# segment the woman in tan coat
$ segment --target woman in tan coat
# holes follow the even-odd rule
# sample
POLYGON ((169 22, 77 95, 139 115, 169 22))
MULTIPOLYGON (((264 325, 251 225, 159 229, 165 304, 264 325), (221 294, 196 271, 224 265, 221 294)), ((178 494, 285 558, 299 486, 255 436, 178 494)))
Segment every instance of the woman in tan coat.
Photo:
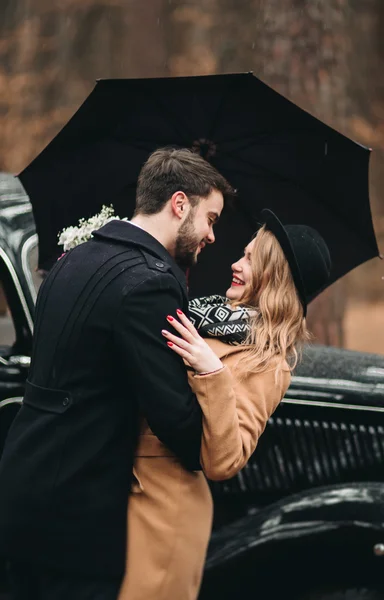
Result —
POLYGON ((212 523, 212 499, 206 479, 223 480, 232 477, 243 468, 254 451, 269 418, 283 397, 290 382, 290 373, 297 360, 296 346, 307 338, 305 319, 307 302, 326 284, 330 269, 330 259, 327 245, 315 230, 301 225, 283 227, 272 211, 262 211, 264 225, 247 247, 243 257, 232 266, 233 278, 225 298, 215 296, 190 302, 190 313, 195 327, 180 310, 177 318, 169 315, 168 320, 176 332, 162 331, 171 351, 175 351, 185 360, 190 384, 200 403, 203 415, 203 431, 201 449, 201 471, 188 472, 151 431, 143 419, 135 461, 133 490, 129 500, 126 574, 120 591, 119 600, 195 600, 198 594, 212 523))

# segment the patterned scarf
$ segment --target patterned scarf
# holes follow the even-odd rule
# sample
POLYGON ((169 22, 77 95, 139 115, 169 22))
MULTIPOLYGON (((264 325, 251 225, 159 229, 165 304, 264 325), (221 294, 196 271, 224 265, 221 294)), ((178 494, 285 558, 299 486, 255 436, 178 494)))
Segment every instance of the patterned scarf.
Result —
POLYGON ((214 295, 210 296, 194 299, 189 302, 189 308, 190 318, 199 333, 203 337, 219 337, 220 340, 231 345, 236 345, 245 343, 248 334, 250 330, 249 320, 256 312, 244 307, 238 307, 233 309, 228 303, 228 299, 219 295, 214 295))

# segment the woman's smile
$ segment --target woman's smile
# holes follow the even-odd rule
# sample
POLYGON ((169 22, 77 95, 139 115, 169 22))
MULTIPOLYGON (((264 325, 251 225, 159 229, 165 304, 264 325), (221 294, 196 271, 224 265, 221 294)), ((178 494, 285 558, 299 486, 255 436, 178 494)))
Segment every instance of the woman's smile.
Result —
POLYGON ((235 275, 234 274, 232 279, 231 286, 232 287, 242 286, 245 285, 245 282, 243 281, 235 275))

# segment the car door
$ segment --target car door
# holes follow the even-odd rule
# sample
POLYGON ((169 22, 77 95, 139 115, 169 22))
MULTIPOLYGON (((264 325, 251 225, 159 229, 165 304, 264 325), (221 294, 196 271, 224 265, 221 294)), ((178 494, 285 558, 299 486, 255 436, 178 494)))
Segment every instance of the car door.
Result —
POLYGON ((41 279, 35 269, 37 261, 37 237, 30 202, 18 179, 9 174, 0 173, 0 279, 8 307, 7 314, 0 318, 0 456, 8 429, 21 403, 24 393, 24 387, 29 368, 33 328, 34 306, 37 292, 41 279))
POLYGON ((327 347, 314 346, 305 348, 303 360, 293 376, 291 385, 281 403, 269 421, 255 452, 243 470, 230 481, 211 484, 218 510, 216 522, 217 526, 248 512, 253 512, 285 497, 321 486, 341 484, 351 482, 384 482, 384 472, 382 466, 384 462, 384 356, 362 353, 327 347))

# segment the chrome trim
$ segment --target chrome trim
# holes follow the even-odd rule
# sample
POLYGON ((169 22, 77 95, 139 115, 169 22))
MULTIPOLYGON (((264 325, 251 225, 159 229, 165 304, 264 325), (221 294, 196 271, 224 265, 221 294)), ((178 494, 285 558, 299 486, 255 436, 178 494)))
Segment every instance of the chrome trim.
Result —
POLYGON ((16 367, 29 368, 31 363, 31 357, 22 355, 13 355, 8 359, 3 358, 5 357, 0 356, 0 364, 1 364, 7 367, 16 367))
POLYGON ((384 368, 379 367, 375 367, 371 366, 372 367, 368 367, 365 371, 362 371, 362 374, 366 376, 373 377, 384 377, 384 368))
POLYGON ((31 358, 30 356, 20 355, 11 355, 8 360, 8 366, 13 366, 25 368, 30 368, 31 362, 31 358))
POLYGON ((11 261, 6 253, 2 247, 0 247, 0 256, 8 268, 19 296, 28 324, 30 328, 31 333, 33 333, 33 321, 30 313, 28 307, 19 279, 11 261))
MULTIPOLYGON (((25 200, 15 206, 10 206, 5 208, 3 207, 1 211, 1 215, 7 219, 9 219, 22 214, 31 213, 31 206, 30 202, 26 202, 25 200)), ((7 201, 12 200, 18 199, 14 195, 8 195, 6 198, 7 201)))
POLYGON ((0 401, 0 410, 6 406, 7 405, 11 404, 16 403, 21 405, 23 401, 23 397, 12 397, 14 398, 10 398, 0 401))
POLYGON ((37 234, 33 234, 32 236, 27 239, 23 245, 21 253, 22 268, 28 284, 34 303, 36 303, 37 294, 29 266, 28 259, 28 255, 33 247, 37 246, 38 242, 38 238, 37 234))
POLYGON ((377 556, 384 556, 384 544, 382 543, 378 543, 374 545, 373 550, 374 554, 377 556))
POLYGON ((334 392, 324 392, 316 390, 295 390, 297 389, 292 390, 288 389, 286 393, 286 397, 288 398, 291 396, 299 398, 302 397, 309 399, 312 397, 316 399, 320 398, 327 399, 332 402, 340 401, 344 398, 344 394, 338 394, 334 392))
POLYGON ((306 401, 298 399, 288 399, 284 398, 281 403, 290 404, 294 404, 312 406, 322 407, 329 408, 339 408, 351 410, 377 412, 384 413, 384 407, 377 407, 360 405, 342 404, 340 403, 316 401, 306 401))
POLYGON ((296 383, 304 385, 319 387, 319 386, 332 387, 336 388, 338 392, 344 391, 361 392, 372 392, 372 390, 379 391, 384 393, 384 383, 366 383, 340 379, 320 378, 300 376, 292 376, 292 383, 296 383))

